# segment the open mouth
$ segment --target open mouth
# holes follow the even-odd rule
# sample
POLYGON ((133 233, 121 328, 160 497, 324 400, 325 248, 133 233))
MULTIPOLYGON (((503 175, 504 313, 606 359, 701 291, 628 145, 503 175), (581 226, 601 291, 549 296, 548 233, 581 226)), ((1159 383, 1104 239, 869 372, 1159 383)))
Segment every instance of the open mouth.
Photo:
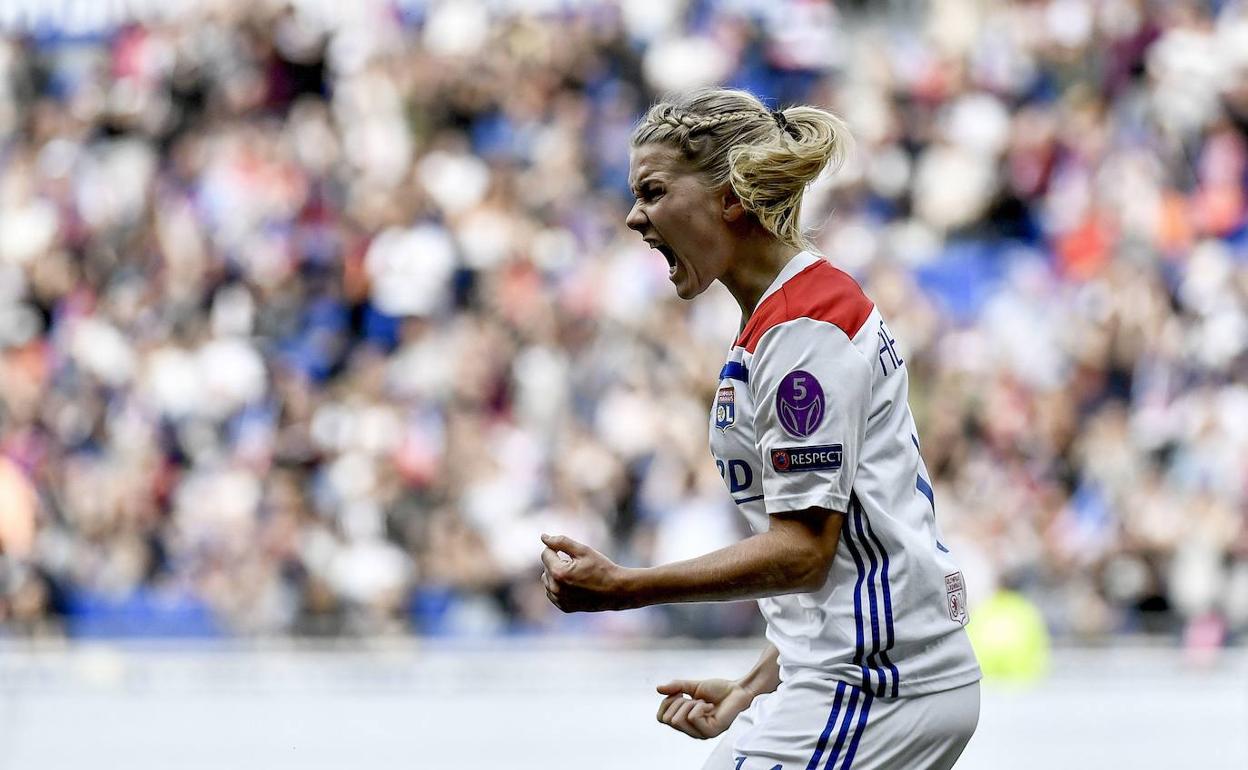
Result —
POLYGON ((677 268, 677 264, 674 252, 670 247, 663 244, 651 244, 651 248, 658 250, 666 258, 669 268, 669 276, 674 275, 677 268))

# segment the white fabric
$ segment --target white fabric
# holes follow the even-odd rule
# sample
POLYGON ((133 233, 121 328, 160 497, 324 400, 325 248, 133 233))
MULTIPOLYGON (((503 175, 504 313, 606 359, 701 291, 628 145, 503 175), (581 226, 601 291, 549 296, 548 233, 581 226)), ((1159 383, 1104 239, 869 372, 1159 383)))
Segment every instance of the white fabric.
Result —
POLYGON ((891 699, 878 698, 865 691, 828 678, 807 678, 783 683, 776 692, 759 696, 734 722, 703 765, 704 770, 805 770, 810 767, 849 770, 946 770, 954 766, 977 726, 980 707, 980 686, 978 682, 950 690, 913 698, 891 699))
MULTIPOLYGON (((860 304, 866 319, 852 337, 833 323, 804 316, 785 320, 763 333, 753 354, 743 347, 733 347, 710 414, 710 447, 729 491, 754 532, 767 531, 772 513, 820 507, 846 514, 838 550, 825 584, 817 591, 764 598, 758 602, 768 626, 767 636, 778 648, 782 672, 815 671, 852 684, 867 687, 882 697, 906 697, 955 688, 978 680, 981 674, 963 627, 966 621, 965 580, 942 542, 930 496, 930 479, 920 455, 916 429, 908 406, 905 355, 874 309, 863 298, 860 304), (813 430, 796 437, 779 416, 777 393, 784 378, 797 370, 806 374, 790 379, 789 396, 817 387, 823 394, 823 414, 816 419, 790 410, 789 422, 805 420, 813 430), (780 473, 772 459, 776 449, 801 450, 824 447, 822 468, 780 473)), ((777 278, 765 299, 790 280, 806 284, 786 288, 786 296, 800 289, 808 297, 823 290, 819 282, 833 281, 842 293, 853 279, 836 270, 803 271, 822 258, 803 252, 777 278)))

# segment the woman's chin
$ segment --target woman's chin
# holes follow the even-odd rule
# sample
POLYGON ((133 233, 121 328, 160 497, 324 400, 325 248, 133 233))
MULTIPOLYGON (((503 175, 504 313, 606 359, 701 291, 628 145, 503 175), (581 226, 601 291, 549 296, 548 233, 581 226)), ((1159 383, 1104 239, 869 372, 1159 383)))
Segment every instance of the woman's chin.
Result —
POLYGON ((682 264, 677 263, 676 269, 669 274, 669 279, 673 284, 679 297, 684 300, 692 299, 702 293, 706 287, 700 286, 696 278, 682 264))

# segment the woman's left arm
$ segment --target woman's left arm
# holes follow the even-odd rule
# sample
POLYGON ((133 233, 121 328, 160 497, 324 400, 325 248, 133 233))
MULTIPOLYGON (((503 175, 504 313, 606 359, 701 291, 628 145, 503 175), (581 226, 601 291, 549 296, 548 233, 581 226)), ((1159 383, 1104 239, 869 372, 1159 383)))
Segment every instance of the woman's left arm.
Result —
POLYGON ((769 530, 700 557, 649 568, 627 568, 615 564, 600 553, 567 537, 544 535, 542 559, 545 566, 542 581, 551 602, 566 612, 627 609, 667 603, 741 600, 816 590, 825 584, 838 544, 844 514, 821 508, 771 514, 769 530))

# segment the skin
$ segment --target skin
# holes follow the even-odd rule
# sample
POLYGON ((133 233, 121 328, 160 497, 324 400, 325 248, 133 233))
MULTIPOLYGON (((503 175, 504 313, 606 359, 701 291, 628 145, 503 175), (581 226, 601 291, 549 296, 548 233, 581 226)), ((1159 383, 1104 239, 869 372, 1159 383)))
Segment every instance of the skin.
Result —
MULTIPOLYGON (((619 610, 664 603, 741 600, 816 590, 825 584, 838 544, 844 513, 820 508, 771 515, 769 529, 732 545, 694 559, 648 568, 623 568, 590 547, 563 536, 542 535, 544 571, 541 580, 550 601, 565 612, 619 610)), ((677 270, 670 276, 681 299, 693 299, 718 279, 742 308, 742 327, 781 269, 800 251, 763 229, 727 185, 712 185, 683 159, 678 150, 650 143, 631 150, 629 180, 637 199, 626 219, 627 226, 652 245, 665 244, 673 251, 677 270)), ((665 697, 657 713, 658 720, 698 739, 719 736, 759 693, 773 691, 779 684, 778 651, 769 644, 753 669, 741 679, 677 680, 657 687, 665 697)))
POLYGON ((677 150, 658 144, 647 144, 633 149, 630 155, 629 181, 636 200, 624 222, 647 242, 661 242, 671 246, 676 255, 677 271, 672 277, 679 297, 689 300, 702 293, 717 279, 725 286, 741 307, 743 319, 748 317, 778 273, 800 250, 777 239, 757 223, 727 184, 712 186, 686 162, 677 150))

